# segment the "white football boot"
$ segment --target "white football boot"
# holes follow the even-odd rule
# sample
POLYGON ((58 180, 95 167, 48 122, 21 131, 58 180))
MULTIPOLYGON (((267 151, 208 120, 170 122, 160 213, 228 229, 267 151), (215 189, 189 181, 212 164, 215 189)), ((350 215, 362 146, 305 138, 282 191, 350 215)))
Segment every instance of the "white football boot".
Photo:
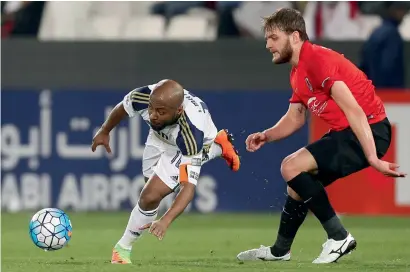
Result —
POLYGON ((271 254, 271 252, 270 247, 268 247, 261 245, 260 248, 248 250, 240 253, 236 256, 239 261, 253 261, 257 260, 268 261, 289 261, 291 257, 291 256, 290 252, 289 252, 283 256, 279 257, 277 257, 271 254))
POLYGON ((330 263, 335 262, 340 258, 345 255, 349 253, 356 248, 357 244, 357 243, 353 236, 349 233, 346 239, 338 241, 332 240, 334 239, 329 239, 322 245, 323 249, 319 257, 314 260, 313 263, 317 264, 330 263))

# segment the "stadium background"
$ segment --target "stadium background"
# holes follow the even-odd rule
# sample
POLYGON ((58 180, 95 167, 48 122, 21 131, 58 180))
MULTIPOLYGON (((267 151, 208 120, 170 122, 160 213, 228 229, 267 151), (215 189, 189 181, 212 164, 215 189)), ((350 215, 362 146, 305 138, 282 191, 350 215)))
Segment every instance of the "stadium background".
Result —
MULTIPOLYGON (((25 214, 47 207, 60 207, 79 219, 74 224, 74 229, 79 220, 88 220, 80 212, 98 211, 100 215, 110 217, 116 211, 131 211, 144 184, 140 169, 144 143, 148 128, 137 118, 124 122, 112 132, 111 144, 113 156, 109 157, 103 152, 91 153, 90 144, 95 130, 101 125, 110 109, 118 103, 129 90, 167 78, 176 80, 203 99, 207 104, 218 128, 227 128, 235 134, 236 145, 242 155, 242 167, 239 173, 232 173, 221 159, 213 161, 203 167, 195 199, 186 211, 209 215, 202 215, 215 221, 219 218, 217 214, 256 213, 266 216, 280 212, 285 198, 285 185, 279 171, 282 158, 323 134, 328 128, 318 120, 312 120, 292 137, 276 144, 271 144, 254 154, 245 152, 244 142, 248 134, 262 130, 274 124, 286 111, 291 91, 288 80, 290 66, 272 66, 270 54, 266 51, 263 39, 237 36, 219 37, 206 34, 197 36, 200 26, 195 20, 208 22, 207 27, 215 27, 209 20, 222 15, 216 11, 212 15, 204 8, 173 16, 165 27, 175 27, 171 20, 186 16, 182 29, 165 32, 162 37, 149 37, 149 24, 144 24, 145 31, 135 35, 121 36, 112 29, 114 13, 107 17, 82 21, 84 28, 89 24, 95 28, 86 35, 64 30, 70 25, 66 18, 59 20, 62 9, 67 10, 68 1, 60 6, 46 2, 40 28, 34 35, 10 35, 3 37, 1 47, 1 146, 2 158, 1 181, 1 200, 2 216, 8 220, 8 231, 15 227, 13 222, 25 222, 26 217, 13 217, 14 213, 25 214), (51 24, 59 25, 52 31, 45 30, 51 24), (54 13, 54 22, 43 22, 52 18, 54 13), (193 31, 186 22, 192 22, 193 31)), ((360 215, 359 220, 370 215, 399 216, 410 217, 410 177, 398 180, 384 177, 370 168, 331 186, 328 191, 338 213, 350 215, 360 215)), ((405 36, 404 50, 406 67, 404 88, 377 89, 385 103, 389 117, 394 126, 393 143, 387 158, 400 164, 403 171, 410 172, 410 130, 408 119, 410 112, 410 29, 408 25, 400 30, 405 36)), ((356 64, 360 64, 362 45, 376 25, 360 37, 316 38, 315 42, 341 52, 356 64)), ((129 213, 122 213, 121 222, 114 237, 121 234, 129 213)), ((362 11, 357 14, 360 18, 379 18, 378 14, 362 11)), ((277 219, 266 218, 271 226, 269 238, 274 236, 277 219)), ((172 196, 161 204, 162 210, 170 206, 172 196)), ((132 15, 133 19, 151 17, 147 13, 132 15)), ((72 15, 77 11, 72 3, 72 15)))

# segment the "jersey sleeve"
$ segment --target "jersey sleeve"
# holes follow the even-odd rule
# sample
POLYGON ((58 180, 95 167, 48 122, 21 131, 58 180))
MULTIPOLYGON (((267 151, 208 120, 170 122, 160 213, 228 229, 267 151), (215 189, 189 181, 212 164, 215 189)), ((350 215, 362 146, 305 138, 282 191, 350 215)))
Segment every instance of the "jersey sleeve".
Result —
POLYGON ((150 93, 151 95, 152 86, 154 85, 148 85, 150 86, 145 86, 137 88, 128 93, 124 98, 122 103, 126 112, 128 113, 129 117, 133 117, 137 114, 144 110, 148 108, 150 93))
POLYGON ((181 152, 185 156, 193 156, 200 153, 202 151, 204 139, 204 135, 203 128, 204 130, 204 125, 201 118, 192 118, 192 120, 188 117, 185 111, 184 111, 178 121, 180 128, 177 136, 176 143, 181 152))
POLYGON ((204 135, 202 122, 203 120, 202 115, 197 113, 189 118, 189 117, 184 110, 179 120, 180 131, 179 131, 176 142, 182 154, 181 164, 180 169, 180 182, 188 182, 196 185, 199 178, 202 163, 203 149, 204 135))
POLYGON ((339 80, 338 77, 338 67, 337 63, 331 60, 325 60, 327 59, 319 60, 320 64, 316 63, 316 64, 311 63, 308 67, 308 72, 307 70, 308 79, 310 79, 314 89, 317 90, 322 90, 326 93, 330 93, 331 88, 335 81, 339 80))
POLYGON ((293 91, 291 98, 289 100, 290 103, 303 103, 299 96, 294 92, 296 91, 293 91))
MULTIPOLYGON (((190 100, 178 121, 179 127, 179 131, 176 139, 176 143, 182 154, 179 177, 181 182, 188 182, 196 185, 199 178, 203 157, 204 137, 207 126, 208 115, 206 113, 204 109, 205 104, 201 101, 194 101, 190 100)), ((194 97, 190 92, 187 96, 194 97)))

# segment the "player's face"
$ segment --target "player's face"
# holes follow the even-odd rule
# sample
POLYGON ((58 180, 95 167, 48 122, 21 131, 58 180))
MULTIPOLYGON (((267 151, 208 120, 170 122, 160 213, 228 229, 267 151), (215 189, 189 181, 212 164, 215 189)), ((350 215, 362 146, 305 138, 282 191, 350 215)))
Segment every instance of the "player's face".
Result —
POLYGON ((148 110, 150 122, 151 126, 154 130, 159 131, 163 129, 167 126, 171 125, 175 123, 179 117, 183 109, 180 107, 176 109, 168 106, 163 103, 159 103, 153 100, 152 99, 149 103, 148 110))
POLYGON ((266 47, 273 55, 272 61, 276 64, 280 64, 289 62, 292 58, 293 50, 291 46, 289 35, 282 31, 276 28, 268 30, 265 31, 266 47))

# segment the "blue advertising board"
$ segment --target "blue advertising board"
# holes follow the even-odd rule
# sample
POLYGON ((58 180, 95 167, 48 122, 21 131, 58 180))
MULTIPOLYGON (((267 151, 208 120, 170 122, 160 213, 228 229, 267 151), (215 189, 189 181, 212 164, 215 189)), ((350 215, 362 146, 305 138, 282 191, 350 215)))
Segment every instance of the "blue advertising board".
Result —
MULTIPOLYGON (((102 147, 94 154, 90 148, 93 135, 113 107, 122 100, 127 91, 98 91, 38 90, 16 91, 2 90, 1 105, 1 197, 3 210, 12 212, 24 210, 34 210, 46 207, 58 207, 64 209, 79 211, 131 209, 137 203, 139 194, 145 183, 141 171, 141 163, 148 126, 138 117, 125 120, 112 132, 110 142, 113 153, 110 157, 102 147)), ((222 159, 216 159, 203 166, 195 198, 187 210, 204 213, 213 212, 279 211, 285 198, 286 186, 280 174, 280 164, 284 157, 306 144, 308 140, 308 129, 305 125, 300 131, 283 141, 265 146, 260 151, 253 153, 246 152, 244 141, 250 133, 262 130, 275 124, 287 110, 290 93, 286 92, 248 91, 232 91, 220 92, 192 91, 205 101, 218 129, 226 128, 235 135, 235 144, 242 156, 242 166, 239 172, 233 173, 222 159)), ((164 200, 160 207, 168 208, 174 195, 164 200)))

